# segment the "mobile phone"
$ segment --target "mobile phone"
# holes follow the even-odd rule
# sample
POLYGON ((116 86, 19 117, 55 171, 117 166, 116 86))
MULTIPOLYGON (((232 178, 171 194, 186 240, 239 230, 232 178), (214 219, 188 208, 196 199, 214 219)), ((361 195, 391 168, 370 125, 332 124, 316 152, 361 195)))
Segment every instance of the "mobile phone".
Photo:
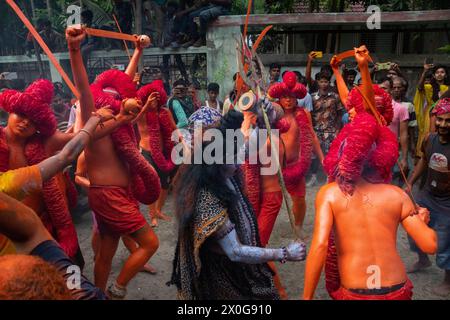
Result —
POLYGON ((323 58, 323 52, 321 51, 314 51, 315 54, 316 52, 316 57, 315 58, 319 59, 323 58))
POLYGON ((425 64, 433 64, 434 60, 432 57, 427 57, 425 60, 425 64))

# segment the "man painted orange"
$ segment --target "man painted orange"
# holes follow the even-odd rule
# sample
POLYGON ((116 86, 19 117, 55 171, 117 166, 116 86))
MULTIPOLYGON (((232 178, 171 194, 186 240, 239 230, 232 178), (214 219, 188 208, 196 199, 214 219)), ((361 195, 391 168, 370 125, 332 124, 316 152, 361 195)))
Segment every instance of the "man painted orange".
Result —
MULTIPOLYGON (((90 182, 89 197, 90 205, 94 212, 100 235, 100 245, 99 252, 96 258, 94 272, 96 286, 105 291, 111 268, 111 263, 117 249, 119 240, 122 235, 129 235, 139 246, 129 257, 125 263, 115 283, 110 286, 108 292, 111 297, 121 299, 126 296, 126 287, 129 282, 142 268, 158 248, 158 239, 139 210, 138 202, 149 204, 157 200, 160 190, 160 185, 158 177, 155 171, 139 153, 131 124, 119 128, 110 135, 89 145, 85 150, 87 169, 90 182)), ((136 89, 132 78, 135 74, 142 50, 138 44, 130 64, 125 73, 115 70, 108 71, 97 77, 96 82, 90 87, 80 51, 80 45, 87 35, 82 28, 70 27, 66 32, 75 82, 81 95, 80 99, 81 115, 82 122, 87 121, 87 116, 97 108, 108 105, 116 112, 123 106, 131 103, 125 99, 137 97, 136 89)), ((132 110, 141 110, 139 102, 132 110)))
MULTIPOLYGON (((407 300, 412 298, 412 285, 407 277, 405 268, 396 249, 397 226, 401 223, 407 232, 425 252, 434 253, 437 248, 437 238, 435 232, 427 226, 429 219, 429 211, 423 208, 415 208, 407 194, 397 187, 387 184, 391 178, 391 170, 398 157, 398 146, 397 139, 387 127, 382 113, 377 112, 376 116, 382 120, 383 124, 379 124, 373 115, 364 110, 361 96, 360 103, 355 107, 358 112, 351 123, 344 128, 332 145, 329 153, 323 163, 331 182, 320 190, 316 200, 316 214, 314 234, 306 267, 303 299, 312 299, 327 257, 330 235, 333 230, 336 241, 337 261, 338 273, 333 284, 327 283, 327 287, 333 299, 369 300, 370 299, 407 300)), ((368 70, 369 55, 365 46, 354 50, 362 74, 363 86, 363 94, 375 105, 375 95, 368 70)), ((387 115, 392 115, 392 109, 387 115)))
POLYGON ((164 83, 160 80, 156 80, 151 83, 141 88, 138 92, 138 96, 142 102, 152 99, 152 94, 156 93, 159 97, 151 103, 146 114, 142 114, 137 121, 140 137, 140 146, 143 155, 146 159, 156 170, 160 179, 162 189, 159 197, 157 201, 150 205, 150 215, 152 219, 152 226, 158 226, 158 219, 169 221, 171 218, 161 212, 168 194, 170 184, 170 180, 175 171, 175 164, 171 161, 171 156, 174 145, 171 139, 173 133, 177 128, 170 112, 166 107, 167 99, 167 95, 164 89, 164 83))

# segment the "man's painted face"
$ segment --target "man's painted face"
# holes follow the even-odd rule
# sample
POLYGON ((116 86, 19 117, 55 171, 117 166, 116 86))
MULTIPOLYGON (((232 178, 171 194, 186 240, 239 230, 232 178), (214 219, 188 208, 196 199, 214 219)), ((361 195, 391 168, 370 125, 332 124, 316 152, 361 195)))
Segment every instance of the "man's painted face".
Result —
POLYGON ((295 108, 297 105, 297 100, 295 97, 291 96, 284 96, 280 98, 280 104, 283 108, 287 110, 295 108))
POLYGON ((446 72, 444 68, 439 68, 435 71, 434 76, 434 78, 438 81, 440 82, 445 80, 444 79, 446 78, 446 72))
POLYGON ((444 136, 449 137, 450 133, 450 113, 445 113, 447 114, 437 115, 436 122, 436 127, 437 131, 440 136, 444 136))
POLYGON ((35 124, 28 118, 24 115, 21 114, 11 113, 8 119, 8 123, 7 125, 11 130, 13 134, 21 138, 27 139, 34 135, 37 131, 35 124))

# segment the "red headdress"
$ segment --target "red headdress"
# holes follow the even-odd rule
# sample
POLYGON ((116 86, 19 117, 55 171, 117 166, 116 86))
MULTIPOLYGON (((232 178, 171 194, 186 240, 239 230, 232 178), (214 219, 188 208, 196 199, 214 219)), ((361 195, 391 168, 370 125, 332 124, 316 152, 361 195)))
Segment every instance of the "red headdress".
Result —
POLYGON ((356 115, 353 121, 343 128, 336 139, 334 140, 324 161, 324 168, 328 175, 330 182, 336 181, 342 191, 346 194, 353 195, 356 181, 362 176, 372 183, 389 183, 391 179, 391 170, 398 158, 398 144, 397 139, 388 127, 378 125, 375 118, 369 114, 365 112, 356 115))
POLYGON ((439 101, 433 110, 432 114, 441 115, 448 113, 450 113, 450 98, 444 98, 439 101))
POLYGON ((37 80, 28 87, 23 93, 15 90, 5 90, 0 96, 0 107, 9 113, 23 114, 32 121, 42 136, 47 137, 53 135, 57 127, 57 122, 53 111, 50 105, 53 98, 53 84, 47 80, 37 80))
MULTIPOLYGON (((373 91, 374 89, 376 107, 378 112, 385 119, 387 126, 392 122, 393 116, 392 97, 386 92, 377 85, 373 85, 373 91)), ((364 101, 362 96, 358 89, 353 88, 349 93, 346 105, 346 109, 350 111, 353 107, 357 113, 365 112, 364 101)))
POLYGON ((287 71, 283 77, 283 82, 272 85, 269 90, 269 95, 271 98, 278 99, 282 98, 284 96, 292 96, 298 99, 302 99, 307 95, 307 91, 304 85, 297 82, 296 80, 296 76, 295 72, 287 71))
MULTIPOLYGON (((124 125, 114 131, 111 135, 116 150, 119 156, 124 162, 128 164, 130 171, 132 191, 135 198, 140 202, 146 204, 150 204, 154 202, 158 199, 160 191, 160 181, 155 170, 143 157, 139 151, 133 127, 130 125, 124 125)), ((131 78, 126 74, 117 70, 109 70, 98 76, 96 80, 90 87, 94 97, 95 106, 97 109, 109 105, 116 113, 120 112, 121 103, 123 99, 132 98, 137 98, 136 88, 131 78)))
POLYGON ((175 169, 175 164, 171 161, 171 156, 174 145, 171 139, 173 133, 177 128, 170 112, 167 108, 163 107, 167 102, 167 95, 164 89, 163 81, 159 80, 156 80, 151 83, 141 88, 138 92, 138 96, 144 104, 153 92, 158 92, 160 97, 158 110, 150 110, 146 115, 149 140, 151 147, 151 154, 156 166, 162 171, 166 173, 169 173, 175 169), (161 140, 163 144, 163 148, 161 148, 161 140))
MULTIPOLYGON (((283 175, 287 189, 292 192, 296 189, 308 170, 311 162, 312 148, 312 137, 313 129, 308 115, 303 108, 296 107, 295 110, 295 117, 299 130, 298 141, 300 145, 299 152, 299 156, 297 161, 289 164, 283 169, 283 175)), ((307 92, 305 86, 297 82, 295 73, 291 72, 286 72, 283 78, 283 82, 272 85, 269 90, 269 96, 275 99, 279 99, 285 96, 290 96, 300 100, 305 97, 307 92)), ((255 211, 258 215, 260 208, 260 198, 261 194, 260 181, 260 166, 257 164, 249 164, 247 161, 243 166, 247 193, 247 196, 255 211)), ((282 133, 289 130, 289 124, 284 117, 274 125, 282 133)))
MULTIPOLYGON (((45 139, 51 136, 55 133, 57 125, 56 119, 50 106, 53 96, 53 86, 51 82, 47 80, 37 80, 26 89, 23 93, 12 90, 6 90, 0 96, 0 105, 6 112, 23 114, 33 122, 40 134, 34 136, 29 139, 25 147, 25 155, 29 165, 35 165, 46 159, 48 156, 45 151, 45 139)), ((46 209, 45 212, 37 212, 47 229, 59 243, 69 257, 74 258, 79 248, 76 231, 72 221, 66 197, 72 200, 76 197, 74 190, 68 191, 62 188, 56 176, 43 183, 43 196, 46 209)), ((9 163, 10 153, 4 130, 0 127, 0 171, 4 172, 10 169, 9 163)))
POLYGON ((150 95, 155 92, 159 93, 160 98, 159 101, 159 105, 162 106, 166 105, 168 100, 166 90, 165 92, 163 81, 161 80, 154 80, 153 82, 141 88, 138 92, 138 96, 141 101, 145 104, 145 103, 150 95))

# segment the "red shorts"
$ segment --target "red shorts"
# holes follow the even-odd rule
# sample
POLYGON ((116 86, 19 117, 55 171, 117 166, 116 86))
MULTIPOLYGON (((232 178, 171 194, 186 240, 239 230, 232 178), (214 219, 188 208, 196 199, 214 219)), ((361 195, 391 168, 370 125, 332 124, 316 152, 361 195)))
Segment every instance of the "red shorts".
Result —
POLYGON ((257 220, 260 237, 261 245, 264 247, 266 247, 268 243, 277 217, 282 206, 283 196, 281 191, 276 192, 264 192, 262 195, 261 207, 260 212, 257 216, 257 220))
POLYGON ((286 187, 288 191, 291 196, 304 197, 305 197, 306 193, 306 186, 305 177, 303 177, 300 182, 297 186, 294 186, 286 185, 286 187))
POLYGON ((119 236, 124 235, 129 235, 143 228, 147 222, 146 221, 139 208, 139 204, 134 198, 129 190, 121 187, 111 186, 91 186, 88 194, 89 204, 94 213, 95 219, 97 223, 100 234, 110 234, 119 236))
POLYGON ((337 291, 332 294, 332 298, 336 300, 411 300, 413 295, 413 286, 409 278, 406 283, 400 288, 394 291, 384 294, 377 295, 365 294, 361 294, 353 292, 342 287, 340 287, 337 291))

